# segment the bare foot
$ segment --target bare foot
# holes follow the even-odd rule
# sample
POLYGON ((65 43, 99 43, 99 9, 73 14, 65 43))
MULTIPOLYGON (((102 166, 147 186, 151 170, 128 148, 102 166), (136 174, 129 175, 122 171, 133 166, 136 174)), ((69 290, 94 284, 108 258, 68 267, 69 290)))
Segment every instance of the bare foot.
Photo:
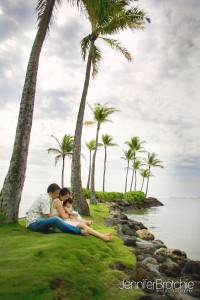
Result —
POLYGON ((111 233, 109 234, 102 235, 102 240, 106 241, 110 241, 112 238, 112 234, 111 233))
POLYGON ((87 227, 86 229, 81 229, 81 233, 84 237, 85 236, 89 235, 87 227))
POLYGON ((88 221, 87 220, 86 225, 90 227, 92 225, 92 221, 88 221))

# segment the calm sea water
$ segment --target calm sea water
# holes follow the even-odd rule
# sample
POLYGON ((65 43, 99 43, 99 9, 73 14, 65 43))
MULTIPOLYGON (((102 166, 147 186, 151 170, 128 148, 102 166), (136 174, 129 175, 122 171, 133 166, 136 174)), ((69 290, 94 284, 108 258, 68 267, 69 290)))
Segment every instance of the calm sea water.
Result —
POLYGON ((181 198, 171 198, 167 199, 158 199, 165 205, 160 207, 153 207, 149 209, 145 209, 132 212, 129 212, 128 217, 141 222, 154 234, 156 239, 162 240, 168 248, 176 248, 185 251, 187 254, 188 258, 195 260, 200 260, 200 198, 191 199, 181 198))
MULTIPOLYGON (((129 212, 128 217, 141 222, 154 234, 156 239, 161 239, 165 244, 169 248, 177 248, 182 250, 186 252, 188 257, 195 260, 200 260, 200 199, 171 198, 169 199, 158 199, 165 205, 160 207, 154 207, 147 209, 140 210, 132 212, 129 212)), ((23 197, 20 205, 19 216, 24 217, 26 212, 29 208, 34 199, 33 197, 23 197)))

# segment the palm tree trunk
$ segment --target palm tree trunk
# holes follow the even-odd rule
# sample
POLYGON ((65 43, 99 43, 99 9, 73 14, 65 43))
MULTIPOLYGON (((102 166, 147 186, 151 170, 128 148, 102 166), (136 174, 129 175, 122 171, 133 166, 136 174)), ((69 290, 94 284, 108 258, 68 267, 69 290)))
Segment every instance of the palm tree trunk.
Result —
POLYGON ((105 190, 105 179, 106 165, 107 156, 106 145, 105 147, 105 151, 104 164, 103 180, 103 193, 105 190))
POLYGON ((90 153, 89 164, 89 171, 87 185, 87 189, 88 191, 90 187, 90 183, 91 171, 91 152, 92 152, 90 149, 90 153))
POLYGON ((46 4, 43 17, 40 22, 38 31, 35 38, 31 52, 26 73, 25 81, 23 89, 17 126, 12 156, 11 159, 9 169, 4 181, 3 187, 0 194, 0 211, 4 213, 6 223, 17 222, 18 220, 18 214, 20 201, 25 179, 26 170, 28 153, 32 124, 36 86, 38 69, 40 55, 42 47, 50 22, 53 10, 55 4, 55 0, 46 1, 46 4))
POLYGON ((128 162, 127 171, 126 175, 125 186, 125 192, 126 194, 127 186, 128 172, 129 170, 129 160, 128 162))
POLYGON ((134 176, 134 170, 133 168, 132 176, 131 180, 130 191, 132 191, 132 188, 134 176))
POLYGON ((143 177, 141 189, 142 192, 143 189, 144 181, 144 177, 143 177))
POLYGON ((65 157, 62 157, 63 161, 62 166, 62 170, 61 183, 62 189, 64 186, 64 176, 65 162, 65 157))
POLYGON ((137 178, 136 175, 136 168, 135 171, 135 182, 134 191, 136 191, 137 178))
POLYGON ((91 68, 93 53, 94 46, 94 42, 92 39, 88 58, 87 65, 86 69, 85 80, 81 99, 77 120, 74 138, 74 146, 72 160, 72 174, 71 181, 72 189, 72 193, 74 200, 74 209, 85 215, 90 215, 89 208, 89 207, 86 200, 85 199, 82 188, 81 171, 81 147, 82 129, 84 116, 85 108, 86 101, 90 78, 91 68))
MULTIPOLYGON (((149 185, 149 181, 150 175, 149 176, 148 174, 147 180, 147 184, 146 188, 145 197, 147 197, 148 187, 149 185)), ((150 168, 149 169, 149 174, 150 174, 150 168)))
POLYGON ((99 132, 100 126, 98 123, 97 127, 96 138, 95 150, 94 151, 92 164, 91 179, 90 196, 90 202, 94 204, 97 204, 97 201, 95 195, 95 166, 96 156, 98 144, 99 132))

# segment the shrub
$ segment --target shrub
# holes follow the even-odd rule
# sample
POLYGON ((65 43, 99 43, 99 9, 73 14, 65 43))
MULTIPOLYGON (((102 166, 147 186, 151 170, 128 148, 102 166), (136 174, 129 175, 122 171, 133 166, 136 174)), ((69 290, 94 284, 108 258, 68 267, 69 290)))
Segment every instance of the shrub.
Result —
POLYGON ((124 193, 123 198, 124 199, 125 199, 129 202, 133 204, 140 203, 145 199, 145 193, 140 191, 132 191, 124 193))
MULTIPOLYGON (((123 193, 117 192, 100 192, 96 191, 95 194, 95 195, 97 199, 98 201, 98 199, 102 199, 107 201, 111 200, 109 201, 121 200, 123 197, 123 193)), ((83 191, 85 198, 90 198, 90 190, 84 189, 83 190, 83 191)))

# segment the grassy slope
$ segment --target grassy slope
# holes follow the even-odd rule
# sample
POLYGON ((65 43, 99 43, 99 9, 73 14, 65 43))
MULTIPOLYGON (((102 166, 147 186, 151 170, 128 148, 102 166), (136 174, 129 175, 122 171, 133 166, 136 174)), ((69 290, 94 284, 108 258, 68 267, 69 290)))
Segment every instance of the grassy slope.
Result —
MULTIPOLYGON (((123 245, 121 240, 114 235, 112 242, 106 243, 92 236, 85 237, 61 233, 57 234, 53 233, 45 234, 31 232, 25 228, 25 221, 23 218, 18 224, 6 225, 0 227, 0 300, 27 300, 31 299, 36 300, 67 299, 74 300, 105 299, 103 300, 120 299, 136 299, 142 292, 131 290, 119 290, 120 282, 128 277, 121 271, 117 270, 113 267, 116 260, 120 261, 127 266, 134 267, 135 263, 135 258, 128 248, 123 245)), ((106 228, 103 224, 103 220, 108 214, 108 209, 105 204, 90 205, 93 228, 101 232, 105 233, 111 230, 115 235, 115 229, 106 228)))

